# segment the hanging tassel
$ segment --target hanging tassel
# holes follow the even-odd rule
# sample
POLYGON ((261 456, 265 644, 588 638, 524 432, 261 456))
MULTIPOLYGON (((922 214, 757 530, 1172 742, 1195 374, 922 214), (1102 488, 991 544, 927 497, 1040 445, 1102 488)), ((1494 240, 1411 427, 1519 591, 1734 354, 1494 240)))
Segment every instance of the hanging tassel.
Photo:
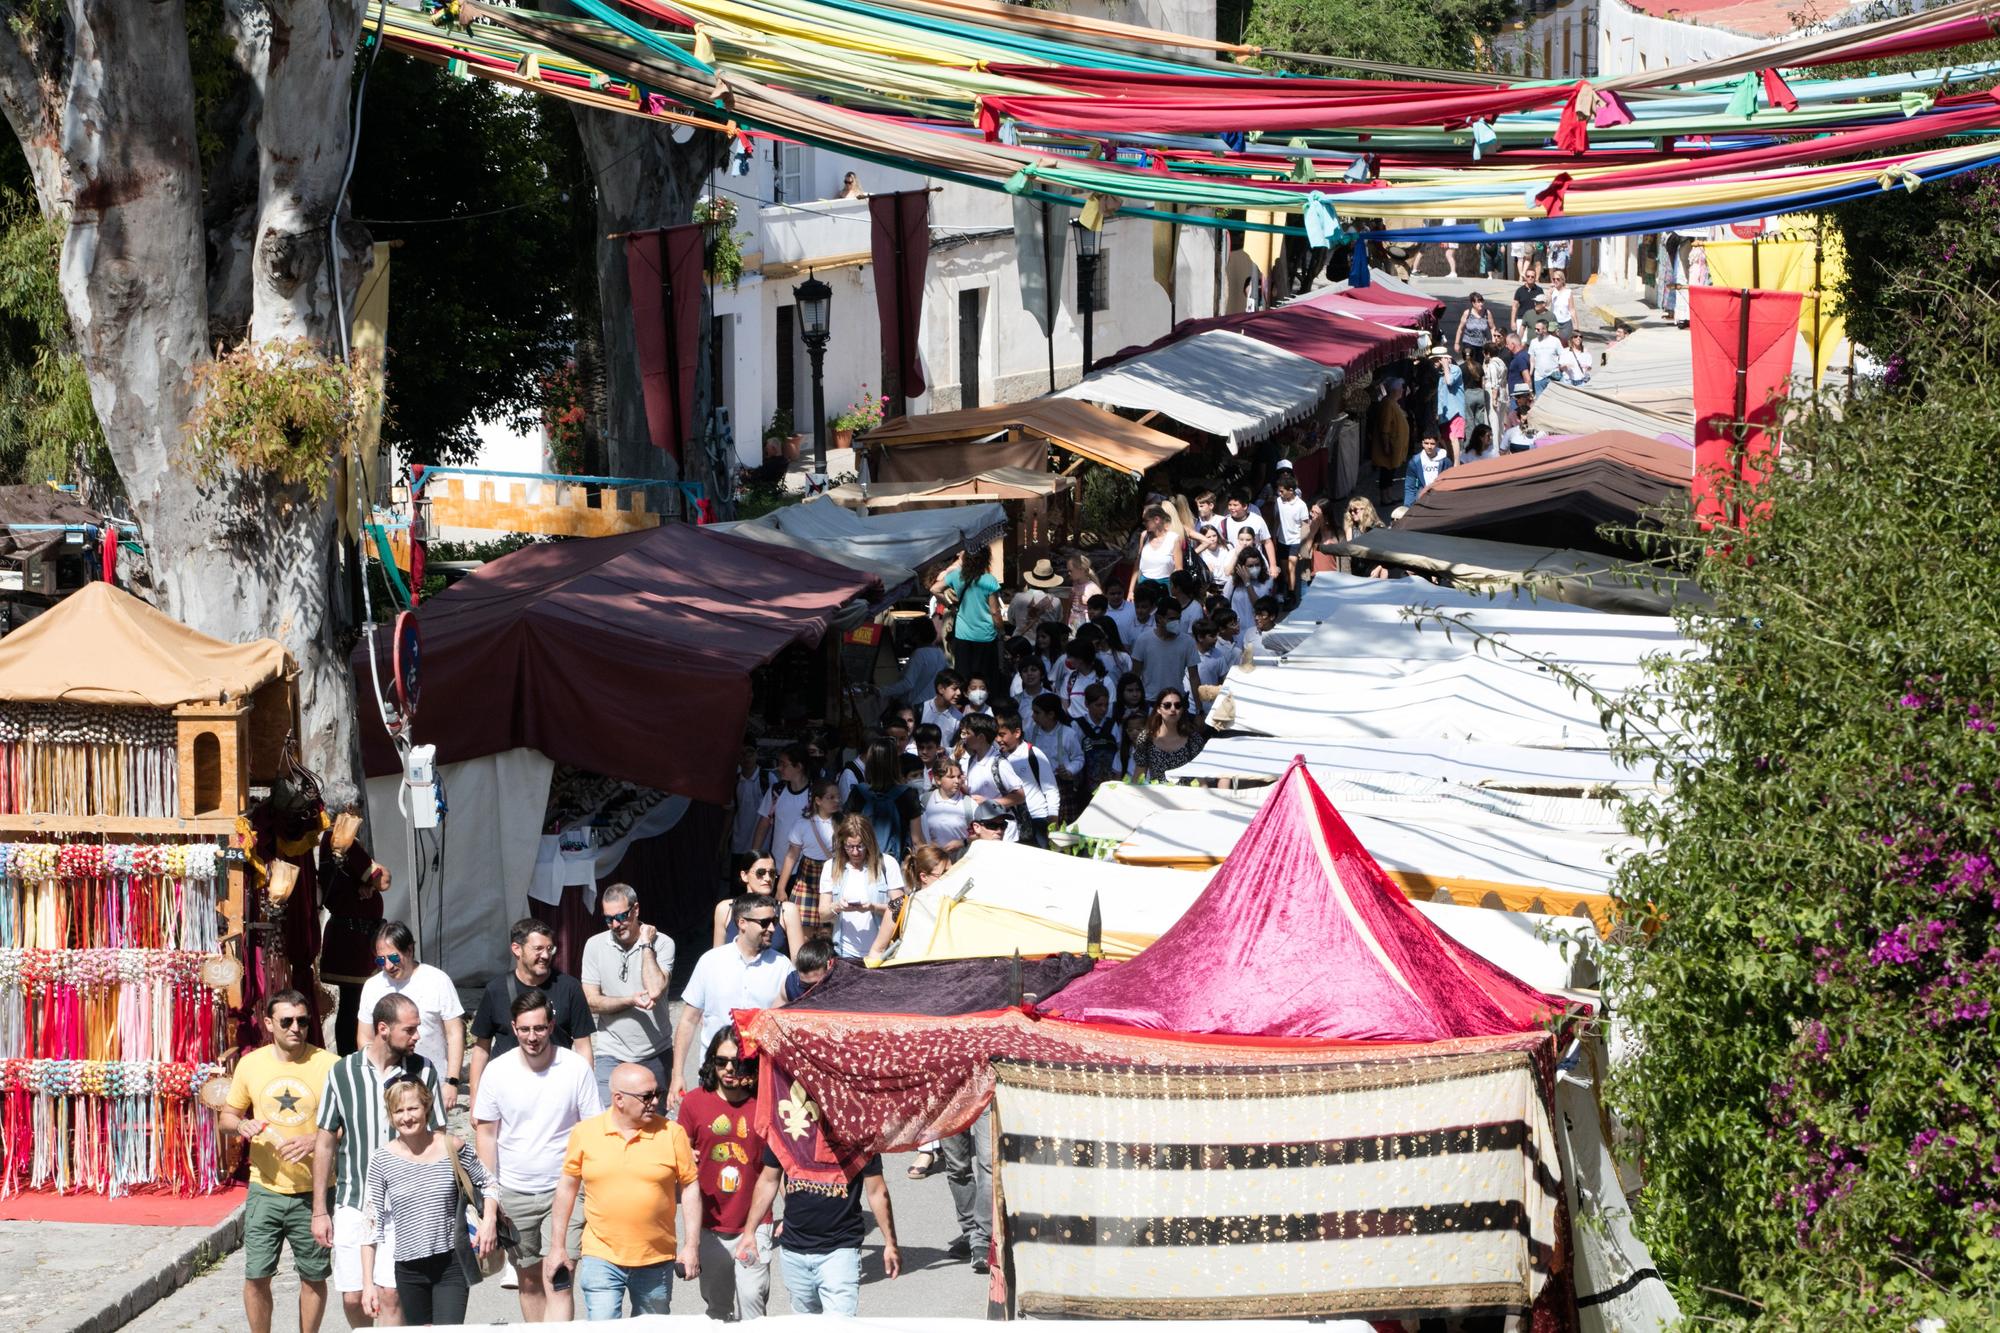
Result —
POLYGON ((1795 111, 1798 107, 1799 101, 1782 76, 1774 69, 1766 69, 1759 72, 1765 98, 1768 104, 1787 112, 1795 111))
POLYGON ((1760 90, 1760 82, 1755 72, 1743 75, 1734 86, 1731 99, 1726 109, 1727 114, 1745 120, 1753 119, 1756 111, 1757 98, 1760 90))
POLYGON ((1484 149, 1489 147, 1498 141, 1498 135, 1490 121, 1482 119, 1472 121, 1470 126, 1472 137, 1472 156, 1475 161, 1480 160, 1484 149))

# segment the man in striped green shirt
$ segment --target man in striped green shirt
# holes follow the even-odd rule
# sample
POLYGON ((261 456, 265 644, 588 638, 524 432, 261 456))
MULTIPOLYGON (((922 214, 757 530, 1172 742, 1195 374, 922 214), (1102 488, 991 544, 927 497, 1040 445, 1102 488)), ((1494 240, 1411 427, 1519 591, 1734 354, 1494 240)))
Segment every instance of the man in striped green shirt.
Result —
POLYGON ((371 1015, 373 1036, 366 1046, 336 1062, 320 1100, 312 1175, 314 1207, 312 1221, 315 1239, 333 1249, 333 1280, 351 1328, 371 1326, 375 1321, 362 1309, 362 1291, 367 1282, 376 1286, 382 1320, 391 1326, 401 1321, 393 1275, 393 1227, 386 1229, 376 1249, 380 1271, 363 1273, 360 1250, 369 1233, 364 1214, 366 1174, 372 1153, 394 1136, 383 1098, 386 1089, 405 1079, 420 1079, 432 1094, 433 1129, 444 1128, 438 1075, 432 1063, 415 1052, 421 1017, 415 1004, 401 994, 391 994, 378 1001, 371 1015))

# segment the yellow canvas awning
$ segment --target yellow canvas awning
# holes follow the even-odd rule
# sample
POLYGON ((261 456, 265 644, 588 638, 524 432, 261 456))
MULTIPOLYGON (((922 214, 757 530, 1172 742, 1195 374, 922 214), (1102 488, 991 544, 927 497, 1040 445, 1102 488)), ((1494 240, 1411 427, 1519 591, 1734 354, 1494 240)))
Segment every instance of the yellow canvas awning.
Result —
POLYGON ((0 702, 67 703, 162 708, 223 699, 247 699, 263 686, 294 673, 287 652, 272 638, 236 645, 203 635, 110 583, 92 582, 0 641, 0 702))

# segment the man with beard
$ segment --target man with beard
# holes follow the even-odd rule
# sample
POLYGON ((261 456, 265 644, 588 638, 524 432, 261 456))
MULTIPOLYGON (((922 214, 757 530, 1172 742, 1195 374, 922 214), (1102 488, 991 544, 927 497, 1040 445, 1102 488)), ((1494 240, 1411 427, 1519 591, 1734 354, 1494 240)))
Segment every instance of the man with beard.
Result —
POLYGON ((762 1160, 764 1141, 754 1128, 755 1061, 741 1058, 733 1027, 716 1031, 700 1070, 699 1085, 682 1099, 677 1120, 691 1141, 698 1170, 702 1212, 700 1288, 710 1319, 750 1321, 763 1316, 770 1287, 771 1225, 767 1222, 756 1229, 754 1259, 744 1263, 734 1253, 750 1210, 757 1165, 762 1160))
POLYGON ((444 1105, 436 1068, 416 1051, 421 1019, 416 1003, 404 995, 392 993, 377 1001, 372 1011, 372 1037, 360 1050, 337 1061, 328 1077, 320 1102, 311 1181, 313 1208, 311 1223, 314 1240, 333 1251, 332 1275, 351 1329, 372 1326, 376 1320, 363 1309, 363 1285, 374 1284, 384 1325, 400 1323, 400 1309, 390 1257, 395 1252, 393 1225, 385 1227, 375 1243, 375 1254, 384 1261, 379 1272, 362 1272, 361 1251, 371 1232, 364 1211, 367 1170, 372 1154, 394 1135, 383 1097, 391 1083, 418 1078, 431 1093, 433 1128, 444 1128, 444 1105))
POLYGON ((579 981, 554 969, 555 945, 552 928, 534 917, 518 919, 510 930, 511 972, 485 987, 480 1006, 471 1022, 475 1046, 470 1057, 470 1095, 475 1102, 486 1065, 515 1046, 511 1008, 515 1000, 529 990, 539 991, 547 998, 553 1027, 551 1038, 555 1046, 572 1050, 588 1064, 593 1060, 591 1037, 596 1028, 579 981))
POLYGON ((482 1164, 497 1177, 500 1204, 520 1234, 508 1257, 518 1272, 520 1307, 525 1322, 564 1322, 574 1317, 569 1289, 545 1287, 543 1262, 546 1245, 565 1246, 564 1235, 544 1237, 559 1183, 571 1129, 602 1110, 591 1061, 555 1043, 552 1001, 539 989, 529 988, 511 1002, 510 1017, 515 1046, 489 1063, 473 1104, 477 1152, 482 1164))

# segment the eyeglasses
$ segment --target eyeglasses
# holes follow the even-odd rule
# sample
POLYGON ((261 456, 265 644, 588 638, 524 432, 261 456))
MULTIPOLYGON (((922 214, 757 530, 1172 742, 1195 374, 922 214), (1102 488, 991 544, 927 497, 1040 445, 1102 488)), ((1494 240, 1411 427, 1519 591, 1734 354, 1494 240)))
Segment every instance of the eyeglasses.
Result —
POLYGON ((773 929, 777 918, 743 918, 743 924, 756 926, 766 930, 773 929))
POLYGON ((618 913, 605 913, 602 918, 609 924, 617 924, 626 922, 636 919, 638 909, 634 906, 618 913))
POLYGON ((1156 705, 1158 710, 1163 712, 1178 711, 1182 711, 1182 704, 1175 702, 1162 701, 1156 705))
POLYGON ((776 872, 775 867, 758 867, 752 869, 749 873, 752 878, 765 879, 775 878, 776 872))
POLYGON ((374 962, 379 967, 400 966, 403 956, 399 953, 375 956, 374 962))
POLYGON ((754 1059, 737 1056, 724 1056, 718 1055, 714 1061, 718 1067, 727 1066, 739 1069, 752 1067, 755 1063, 754 1059))
POLYGON ((1005 818, 974 821, 978 826, 990 830, 1001 830, 1005 828, 1008 822, 1005 818))
POLYGON ((285 1029, 302 1028, 308 1024, 307 1016, 275 1017, 270 1020, 274 1026, 285 1029))
POLYGON ((617 1094, 634 1098, 648 1105, 655 1103, 659 1100, 660 1094, 657 1088, 643 1092, 633 1092, 626 1090, 613 1090, 617 1094))

